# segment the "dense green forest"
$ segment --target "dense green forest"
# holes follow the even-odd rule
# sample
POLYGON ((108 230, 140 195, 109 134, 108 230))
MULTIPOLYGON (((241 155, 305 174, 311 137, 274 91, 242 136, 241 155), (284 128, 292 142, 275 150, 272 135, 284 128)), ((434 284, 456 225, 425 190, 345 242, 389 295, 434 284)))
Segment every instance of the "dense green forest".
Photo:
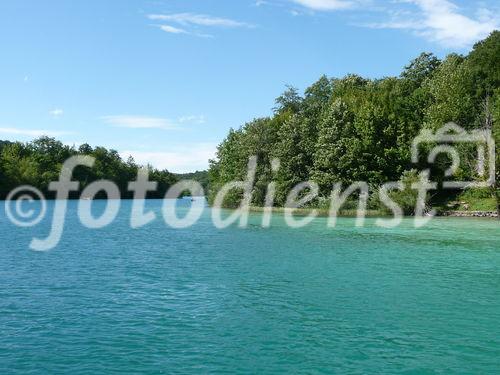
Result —
MULTIPOLYGON (((99 147, 94 148, 87 144, 82 145, 78 148, 68 146, 52 138, 42 137, 28 143, 0 141, 0 199, 4 199, 11 190, 20 185, 30 185, 38 188, 49 198, 53 198, 53 192, 48 191, 48 183, 58 180, 62 164, 69 157, 77 154, 93 156, 96 160, 94 168, 80 167, 75 168, 73 179, 80 182, 80 191, 72 194, 72 198, 77 198, 85 187, 96 180, 105 179, 115 182, 120 189, 123 198, 132 198, 132 193, 127 191, 128 183, 136 179, 139 166, 130 158, 126 161, 122 160, 117 151, 99 147)), ((149 170, 149 180, 158 182, 157 192, 148 192, 148 198, 163 198, 169 187, 181 179, 196 179, 207 189, 207 172, 196 172, 188 175, 170 173, 166 170, 160 171, 150 166, 146 166, 149 170)))
MULTIPOLYGON (((323 76, 301 94, 291 86, 276 100, 273 116, 255 119, 236 130, 232 129, 218 148, 216 159, 209 162, 210 201, 222 185, 230 181, 246 179, 248 157, 255 155, 259 158, 254 189, 252 193, 252 204, 259 206, 264 204, 266 187, 270 181, 275 181, 277 186, 275 205, 284 206, 288 192, 299 182, 311 180, 319 184, 321 197, 312 204, 319 205, 327 199, 336 181, 346 185, 356 181, 365 181, 375 187, 389 181, 416 179, 417 170, 431 168, 433 180, 440 182, 451 160, 445 155, 438 157, 437 163, 430 166, 421 161, 417 164, 411 163, 411 142, 423 128, 435 130, 450 122, 454 122, 468 131, 475 129, 490 129, 495 133, 497 149, 500 141, 500 31, 495 31, 486 39, 476 44, 467 56, 450 54, 443 61, 430 53, 423 53, 405 67, 399 77, 388 77, 380 79, 368 79, 352 74, 340 79, 323 76), (281 161, 278 172, 272 172, 271 162, 275 157, 281 161)), ((491 209, 495 208, 499 193, 498 184, 493 188, 473 192, 449 191, 435 192, 433 199, 449 201, 468 194, 489 199, 491 209)), ((472 164, 462 163, 457 178, 475 179, 472 164)), ((231 207, 238 205, 243 193, 235 190, 226 196, 225 205, 231 207)), ((460 150, 466 162, 476 157, 471 145, 460 145, 460 150)), ((369 199, 373 208, 377 208, 377 199, 369 199)), ((496 173, 498 178, 499 155, 497 151, 496 173)), ((401 199, 408 200, 408 195, 400 192, 401 199)), ((411 206, 404 210, 411 214, 411 206)))

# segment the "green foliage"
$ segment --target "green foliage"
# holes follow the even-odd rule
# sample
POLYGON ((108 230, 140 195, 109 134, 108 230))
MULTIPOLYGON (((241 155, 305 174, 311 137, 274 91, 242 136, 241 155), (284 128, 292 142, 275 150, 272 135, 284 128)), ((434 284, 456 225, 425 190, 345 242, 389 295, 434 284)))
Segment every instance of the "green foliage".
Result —
POLYGON ((454 122, 466 129, 470 129, 474 127, 480 107, 475 100, 473 80, 471 70, 464 57, 452 54, 445 59, 436 71, 432 79, 425 81, 424 85, 432 97, 432 101, 426 111, 425 121, 431 128, 436 129, 441 127, 448 122, 454 122))
POLYGON ((298 91, 294 86, 287 85, 287 88, 282 95, 279 96, 275 101, 276 106, 272 109, 277 113, 287 112, 296 113, 301 109, 301 103, 302 99, 298 93, 298 91))
MULTIPOLYGON (((316 202, 326 202, 335 181, 346 185, 359 180, 365 181, 372 187, 389 181, 410 180, 417 178, 411 168, 427 166, 411 164, 411 141, 424 127, 435 130, 452 121, 468 130, 487 127, 485 103, 490 103, 489 111, 493 130, 500 145, 500 90, 499 85, 500 33, 496 30, 485 40, 477 44, 468 57, 452 54, 441 61, 430 53, 423 53, 406 66, 400 76, 371 80, 352 74, 340 79, 331 79, 324 76, 305 90, 303 98, 295 88, 288 86, 285 92, 277 98, 273 117, 256 120, 236 130, 232 130, 219 147, 216 158, 210 162, 209 174, 211 197, 226 182, 245 179, 248 157, 258 155, 258 165, 253 201, 255 205, 263 205, 267 183, 274 181, 277 187, 275 205, 282 207, 290 190, 300 182, 312 180, 319 184, 321 197, 316 202), (277 157, 281 163, 278 172, 271 172, 270 161, 277 157)), ((406 213, 412 213, 416 196, 414 190, 406 189, 402 192, 394 192, 394 196, 403 207, 406 213)), ((464 154, 465 165, 461 167, 460 178, 471 179, 474 171, 469 162, 473 149, 465 146, 460 149, 464 154)), ((443 176, 450 160, 442 156, 432 170, 433 176, 443 176)), ((227 206, 238 206, 242 193, 235 191, 228 194, 227 206)))
POLYGON ((469 68, 473 77, 476 97, 480 100, 487 96, 492 96, 495 91, 497 91, 500 86, 500 66, 499 62, 500 50, 500 31, 496 30, 486 39, 477 43, 467 58, 469 68))
MULTIPOLYGON (((117 151, 99 147, 93 148, 86 144, 82 145, 78 149, 63 144, 55 139, 47 137, 40 137, 32 142, 26 143, 0 142, 0 199, 4 199, 11 190, 18 186, 27 184, 34 186, 41 190, 47 197, 51 198, 55 195, 48 188, 50 182, 58 180, 62 165, 66 159, 74 155, 90 155, 96 159, 94 166, 90 168, 79 166, 73 171, 73 179, 80 182, 80 191, 73 193, 72 198, 78 197, 84 188, 96 180, 105 179, 115 182, 119 188, 123 198, 132 198, 132 193, 128 191, 128 183, 136 179, 138 167, 131 157, 126 163, 121 158, 117 151)), ((163 198, 166 192, 171 185, 178 181, 177 177, 167 171, 159 171, 150 167, 150 180, 158 181, 158 188, 156 192, 150 194, 148 198, 163 198)))
POLYGON ((353 114, 345 103, 340 99, 336 99, 328 109, 319 125, 318 134, 313 163, 312 179, 318 183, 322 192, 327 193, 331 191, 332 187, 335 182, 345 182, 345 180, 355 180, 354 176, 348 176, 348 172, 357 172, 356 168, 350 168, 353 160, 352 154, 358 153, 361 145, 357 137, 353 114))
POLYGON ((455 209, 467 211, 496 211, 496 205, 494 197, 493 198, 490 189, 469 189, 462 192, 456 199, 456 200, 451 203, 455 205, 455 209))
POLYGON ((401 74, 402 78, 407 80, 418 86, 425 80, 431 77, 434 72, 440 65, 440 60, 431 53, 423 53, 418 57, 409 63, 411 64, 406 66, 401 74))
POLYGON ((192 180, 196 181, 200 183, 205 193, 208 192, 208 188, 209 180, 208 171, 197 171, 195 172, 178 174, 178 173, 174 174, 175 177, 179 180, 192 180))
POLYGON ((418 171, 414 170, 404 171, 401 179, 404 189, 400 191, 401 190, 394 190, 389 193, 389 197, 402 208, 404 214, 409 215, 413 215, 416 206, 418 195, 418 191, 412 188, 412 184, 418 183, 420 179, 418 171))

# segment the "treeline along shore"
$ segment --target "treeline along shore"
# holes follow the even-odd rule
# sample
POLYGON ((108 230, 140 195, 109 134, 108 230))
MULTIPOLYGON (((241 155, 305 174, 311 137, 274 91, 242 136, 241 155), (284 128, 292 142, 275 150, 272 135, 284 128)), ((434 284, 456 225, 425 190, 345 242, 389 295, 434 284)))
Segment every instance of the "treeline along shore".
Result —
MULTIPOLYGON (((416 194, 410 187, 412 182, 418 181, 420 171, 430 169, 429 179, 437 183, 438 188, 429 192, 429 204, 444 211, 468 212, 500 212, 499 168, 500 120, 500 31, 494 31, 488 38, 476 44, 468 55, 451 54, 442 60, 430 53, 423 53, 408 64, 397 77, 368 79, 352 74, 339 78, 321 77, 301 94, 292 86, 276 99, 273 113, 270 117, 258 118, 237 129, 232 129, 219 146, 215 159, 210 161, 209 176, 209 200, 213 202, 220 188, 229 181, 244 180, 247 174, 247 164, 250 157, 257 156, 257 167, 251 205, 257 207, 265 206, 268 184, 273 181, 276 186, 274 206, 283 207, 292 188, 302 181, 313 181, 319 185, 319 196, 304 207, 327 208, 333 185, 339 183, 346 187, 357 181, 367 182, 370 187, 369 209, 381 212, 386 209, 376 194, 380 185, 392 181, 402 181, 405 189, 391 192, 391 198, 403 208, 405 214, 414 214, 416 194), (452 159, 445 153, 438 155, 434 163, 430 164, 424 155, 417 163, 412 162, 411 153, 412 142, 424 128, 434 133, 452 121, 466 132, 477 130, 491 132, 496 142, 496 183, 480 189, 441 189, 445 174, 452 159), (279 160, 279 169, 272 168, 273 160, 279 160)), ((454 144, 462 160, 453 178, 457 180, 481 182, 475 167, 478 158, 477 144, 454 144)), ((228 207, 239 206, 243 193, 234 189, 225 198, 224 205, 228 207)), ((356 208, 356 196, 345 204, 347 210, 356 208)), ((425 155, 436 145, 428 144, 421 151, 425 155)))

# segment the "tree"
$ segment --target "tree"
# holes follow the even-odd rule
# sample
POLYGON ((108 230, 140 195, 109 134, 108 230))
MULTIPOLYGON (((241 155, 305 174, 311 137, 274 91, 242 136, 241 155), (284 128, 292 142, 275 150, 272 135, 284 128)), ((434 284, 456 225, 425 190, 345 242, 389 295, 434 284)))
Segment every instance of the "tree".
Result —
POLYGON ((286 85, 286 89, 275 101, 276 106, 273 109, 275 113, 279 113, 289 111, 292 113, 298 113, 301 107, 302 99, 298 93, 298 89, 290 85, 286 85))
POLYGON ((309 180, 314 157, 314 146, 316 142, 316 136, 315 126, 305 117, 298 115, 293 115, 286 119, 280 127, 278 131, 278 143, 273 147, 272 156, 280 160, 280 168, 276 175, 275 179, 277 184, 276 201, 277 205, 284 205, 289 191, 298 183, 309 180))
POLYGON ((3 149, 0 158, 0 162, 2 166, 2 171, 4 176, 4 180, 2 180, 2 193, 6 195, 11 190, 20 185, 28 185, 39 186, 46 190, 46 187, 40 185, 40 177, 39 166, 36 160, 32 156, 27 148, 22 144, 18 142, 7 145, 3 149))
POLYGON ((500 86, 500 66, 499 62, 500 50, 500 31, 495 30, 485 39, 475 44, 473 49, 466 59, 474 81, 475 95, 478 100, 484 100, 485 97, 489 96, 493 96, 494 92, 497 91, 500 86))
POLYGON ((431 77, 440 64, 440 60, 435 56, 431 53, 421 53, 420 56, 410 62, 410 64, 406 66, 401 74, 402 78, 413 82, 417 86, 421 85, 423 81, 431 77))
POLYGON ((479 111, 479 104, 475 99, 473 94, 474 88, 471 71, 465 61, 465 57, 453 54, 446 58, 436 71, 432 80, 426 81, 426 87, 429 91, 432 98, 432 102, 426 111, 425 121, 427 125, 434 129, 440 128, 449 122, 454 122, 466 129, 471 129, 477 125, 476 121, 479 111))
POLYGON ((336 182, 345 182, 348 178, 349 171, 353 170, 351 163, 352 159, 348 156, 357 146, 357 139, 354 126, 354 116, 347 106, 341 99, 337 99, 329 108, 319 126, 319 130, 318 139, 316 144, 313 164, 312 179, 320 185, 321 192, 327 194, 336 182))

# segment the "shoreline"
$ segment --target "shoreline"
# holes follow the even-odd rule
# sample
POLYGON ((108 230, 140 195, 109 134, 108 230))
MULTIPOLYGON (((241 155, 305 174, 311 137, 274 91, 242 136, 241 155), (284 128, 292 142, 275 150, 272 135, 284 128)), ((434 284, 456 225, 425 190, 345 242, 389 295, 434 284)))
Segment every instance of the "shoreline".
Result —
MULTIPOLYGON (((480 218, 497 219, 498 217, 497 213, 493 211, 463 211, 453 210, 451 211, 438 211, 435 217, 450 217, 473 218, 480 218)), ((308 216, 313 210, 317 210, 317 217, 329 217, 329 209, 311 208, 296 208, 292 214, 296 216, 308 216)), ((391 214, 377 210, 366 210, 365 217, 388 217, 393 215, 391 214)), ((356 217, 356 210, 340 210, 338 214, 339 217, 356 217)), ((264 207, 254 206, 250 206, 250 212, 259 213, 264 212, 264 207)), ((273 207, 272 212, 275 213, 279 213, 283 214, 285 212, 285 208, 281 207, 273 207)), ((404 215, 404 217, 414 217, 410 215, 404 215)))
POLYGON ((486 218, 498 219, 498 215, 496 212, 492 211, 442 211, 444 212, 440 212, 435 216, 450 217, 465 217, 486 218))
MULTIPOLYGON (((498 219, 498 214, 494 211, 482 211, 476 210, 472 211, 454 210, 440 210, 438 209, 435 217, 446 217, 469 218, 477 218, 498 219)), ((295 216, 308 216, 313 210, 317 210, 317 217, 329 217, 329 209, 315 208, 295 208, 293 214, 295 216)), ((384 211, 367 209, 364 216, 368 218, 385 217, 389 217, 393 215, 384 211)), ((357 210, 348 209, 350 210, 340 210, 338 213, 338 217, 357 217, 357 210)), ((263 213, 265 208, 260 206, 250 206, 249 211, 253 213, 263 213)), ((285 208, 283 207, 272 207, 272 213, 285 214, 285 208)), ((134 200, 133 198, 112 198, 114 199, 123 200, 123 201, 134 200)), ((164 200, 164 198, 146 198, 146 201, 155 200, 164 200)), ((69 198, 63 200, 72 201, 77 201, 81 198, 69 198)), ((106 198, 95 198, 91 200, 99 201, 106 200, 106 198)), ((205 198, 202 196, 195 196, 194 199, 205 198)), ((223 209, 234 210, 233 208, 222 207, 223 209)), ((58 199, 45 199, 48 201, 55 201, 58 199)), ((0 199, 0 202, 6 202, 6 199, 0 199)), ((404 217, 414 217, 411 215, 404 215, 404 217)), ((186 199, 189 197, 184 197, 176 199, 186 199)))

